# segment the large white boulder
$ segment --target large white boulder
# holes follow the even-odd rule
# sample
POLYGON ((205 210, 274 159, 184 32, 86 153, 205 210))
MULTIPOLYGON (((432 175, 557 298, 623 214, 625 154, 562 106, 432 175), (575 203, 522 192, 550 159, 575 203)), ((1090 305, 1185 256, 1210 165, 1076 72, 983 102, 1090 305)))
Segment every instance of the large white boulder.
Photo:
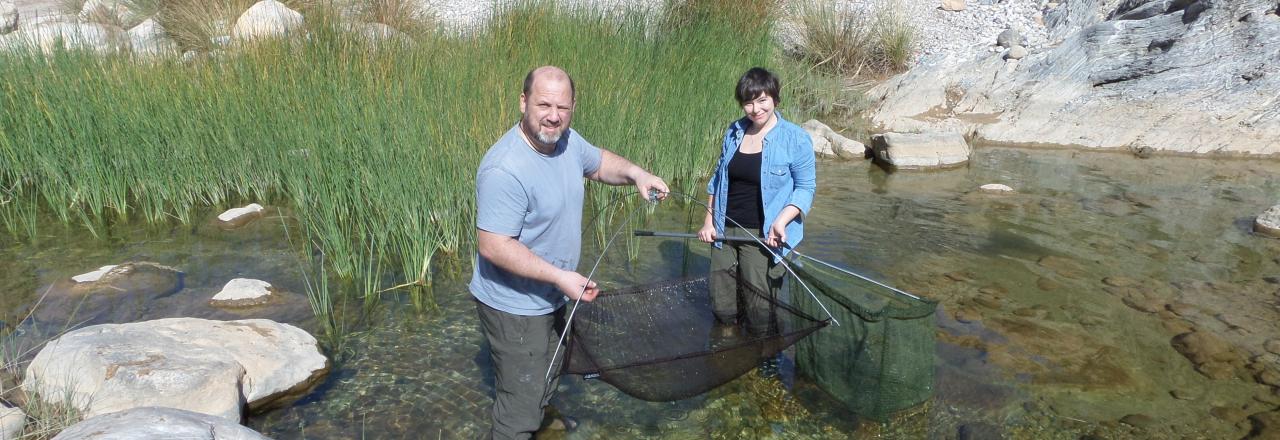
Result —
POLYGON ((818 120, 808 120, 800 126, 809 134, 816 155, 830 157, 837 157, 847 159, 860 159, 865 158, 865 146, 860 142, 845 137, 818 120))
POLYGON ((118 48, 118 39, 111 28, 95 23, 70 23, 54 21, 49 21, 38 24, 18 27, 18 30, 0 37, 0 50, 6 49, 10 50, 28 48, 38 49, 46 53, 50 52, 60 46, 70 49, 81 49, 99 52, 109 52, 118 48))
POLYGON ((1257 232, 1271 236, 1280 237, 1280 205, 1276 205, 1263 212, 1255 219, 1254 228, 1257 232))
POLYGON ((243 207, 229 209, 217 216, 219 226, 228 229, 240 227, 262 216, 265 211, 264 207, 256 203, 252 203, 243 207))
POLYGON ((16 29, 18 24, 19 14, 13 0, 0 0, 0 34, 6 34, 16 29))
POLYGON ((25 426, 27 417, 24 411, 15 407, 10 407, 0 402, 0 439, 6 440, 19 438, 25 426))
POLYGON ((161 24, 152 18, 145 20, 131 29, 127 33, 130 42, 130 46, 134 53, 148 55, 176 54, 177 46, 168 36, 161 24))
POLYGON ((252 6, 238 18, 232 30, 232 37, 238 40, 247 40, 285 36, 303 26, 303 15, 274 0, 262 0, 252 6))
POLYGON ((46 401, 74 405, 87 417, 146 406, 166 406, 217 416, 238 422, 246 402, 252 410, 276 404, 305 393, 327 373, 329 365, 313 337, 301 329, 267 320, 216 321, 190 318, 173 318, 126 324, 106 324, 77 329, 45 345, 28 366, 23 384, 25 390, 46 401))
POLYGON ((53 439, 58 440, 171 440, 175 439, 192 440, 268 440, 268 438, 253 430, 223 418, 179 409, 162 407, 140 407, 87 419, 64 430, 53 439))
POLYGON ((915 169, 945 167, 959 165, 968 162, 971 150, 964 137, 955 133, 936 132, 932 133, 886 133, 872 136, 872 144, 876 159, 894 167, 904 169, 915 169))

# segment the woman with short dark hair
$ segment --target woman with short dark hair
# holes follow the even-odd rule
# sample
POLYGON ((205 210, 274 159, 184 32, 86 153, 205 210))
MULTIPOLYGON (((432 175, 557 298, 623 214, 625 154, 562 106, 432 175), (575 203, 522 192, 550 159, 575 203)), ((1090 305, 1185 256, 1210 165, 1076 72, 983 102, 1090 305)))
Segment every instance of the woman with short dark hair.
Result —
POLYGON ((779 265, 781 256, 800 243, 803 235, 803 219, 810 210, 816 185, 816 167, 812 143, 806 131, 783 118, 776 108, 781 102, 780 95, 781 83, 777 76, 764 68, 756 67, 747 71, 738 82, 735 95, 745 115, 731 124, 723 137, 719 161, 708 186, 710 208, 697 235, 702 242, 713 243, 711 287, 713 308, 721 330, 731 332, 739 326, 739 298, 746 306, 744 326, 753 335, 761 335, 773 330, 769 298, 775 298, 786 270, 779 265), (721 242, 717 238, 745 235, 761 237, 769 250, 752 241, 721 242))

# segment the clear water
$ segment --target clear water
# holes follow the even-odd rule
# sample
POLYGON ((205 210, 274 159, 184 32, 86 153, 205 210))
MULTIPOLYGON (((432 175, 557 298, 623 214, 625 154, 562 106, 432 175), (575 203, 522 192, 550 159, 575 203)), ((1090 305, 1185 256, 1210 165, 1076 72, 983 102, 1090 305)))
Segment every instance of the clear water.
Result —
MULTIPOLYGON (((561 438, 991 438, 994 434, 1012 438, 1239 438, 1250 430, 1245 415, 1276 410, 1280 399, 1248 369, 1280 369, 1280 358, 1264 350, 1265 341, 1279 336, 1280 240, 1257 236, 1249 230, 1253 216, 1280 202, 1280 162, 1169 157, 1140 159, 1118 154, 1059 150, 979 148, 968 167, 942 171, 888 173, 866 162, 820 162, 819 191, 801 250, 939 301, 935 398, 884 423, 861 420, 784 362, 781 380, 749 375, 700 397, 672 403, 648 403, 627 397, 603 383, 574 378, 564 381, 555 405, 584 421, 582 428, 561 438), (1246 359, 1231 378, 1209 379, 1171 345, 1172 338, 1193 328, 1227 340, 1246 359), (987 195, 975 190, 985 183, 1003 183, 1018 189, 1015 194, 987 195)), ((354 333, 343 361, 314 393, 289 407, 250 417, 247 424, 274 438, 475 438, 485 432, 492 372, 462 275, 437 281, 439 315, 417 316, 392 293, 371 320, 377 324, 354 333)), ((202 305, 227 279, 243 276, 267 279, 301 299, 303 266, 285 240, 279 219, 268 219, 231 233, 207 226, 113 227, 107 239, 94 239, 78 227, 47 227, 35 244, 0 237, 0 284, 5 322, 17 322, 45 285, 101 265, 134 260, 156 261, 186 271, 185 288, 161 305, 139 312, 147 319, 181 314, 224 319, 262 315, 314 329, 302 306, 232 314, 202 305)), ((681 275, 705 263, 705 248, 675 240, 640 239, 630 242, 648 263, 643 267, 609 267, 655 278, 681 275)), ((685 229, 679 222, 656 223, 651 229, 685 229)))

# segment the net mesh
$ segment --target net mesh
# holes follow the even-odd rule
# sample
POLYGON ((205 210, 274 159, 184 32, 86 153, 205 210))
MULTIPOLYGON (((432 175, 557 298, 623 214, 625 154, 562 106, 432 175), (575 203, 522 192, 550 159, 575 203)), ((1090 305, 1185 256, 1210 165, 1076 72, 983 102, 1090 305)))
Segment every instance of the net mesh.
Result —
MULTIPOLYGON (((797 367, 800 373, 807 376, 854 412, 873 419, 884 420, 895 412, 912 407, 929 399, 933 393, 935 344, 934 315, 936 302, 925 299, 916 299, 849 275, 806 258, 797 257, 791 267, 821 299, 841 326, 815 334, 797 344, 797 367)), ((813 313, 822 313, 817 303, 806 294, 795 295, 795 304, 799 309, 813 313)))
POLYGON ((571 374, 598 375, 601 379, 633 397, 650 401, 673 401, 695 396, 729 382, 827 324, 808 314, 752 288, 746 283, 738 283, 743 295, 757 295, 768 300, 772 312, 770 331, 753 335, 740 326, 718 326, 713 313, 709 290, 709 277, 733 277, 729 272, 717 271, 703 277, 686 278, 646 284, 602 293, 591 303, 581 303, 574 316, 565 370, 571 374))

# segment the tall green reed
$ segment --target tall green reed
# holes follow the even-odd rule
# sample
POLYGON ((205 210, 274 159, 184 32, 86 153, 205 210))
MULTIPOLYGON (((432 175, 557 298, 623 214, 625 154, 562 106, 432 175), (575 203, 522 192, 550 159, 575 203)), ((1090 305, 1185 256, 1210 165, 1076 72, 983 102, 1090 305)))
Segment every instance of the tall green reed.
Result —
MULTIPOLYGON (((561 65, 574 76, 579 91, 574 127, 591 142, 614 151, 668 179, 674 190, 696 194, 711 168, 722 129, 740 114, 731 97, 734 82, 745 69, 777 59, 767 16, 749 24, 727 19, 714 1, 673 2, 665 11, 566 9, 543 1, 499 7, 486 26, 464 32, 440 31, 417 36, 411 44, 372 43, 329 20, 311 20, 308 38, 254 44, 187 63, 60 50, 48 56, 30 53, 0 54, 0 76, 9 79, 0 89, 0 131, 0 187, 33 200, 63 222, 95 226, 109 221, 194 222, 196 210, 252 200, 290 204, 310 240, 325 256, 325 268, 341 279, 380 277, 386 267, 409 289, 414 305, 430 308, 433 257, 466 258, 474 239, 474 172, 485 149, 518 119, 518 97, 524 72, 543 64, 561 65)), ((595 210, 623 189, 591 185, 588 210, 595 210)), ((12 232, 31 228, 24 212, 7 212, 0 218, 12 232)), ((312 300, 329 303, 328 308, 338 299, 326 293, 312 300)), ((382 284, 366 279, 362 290, 382 284)))

